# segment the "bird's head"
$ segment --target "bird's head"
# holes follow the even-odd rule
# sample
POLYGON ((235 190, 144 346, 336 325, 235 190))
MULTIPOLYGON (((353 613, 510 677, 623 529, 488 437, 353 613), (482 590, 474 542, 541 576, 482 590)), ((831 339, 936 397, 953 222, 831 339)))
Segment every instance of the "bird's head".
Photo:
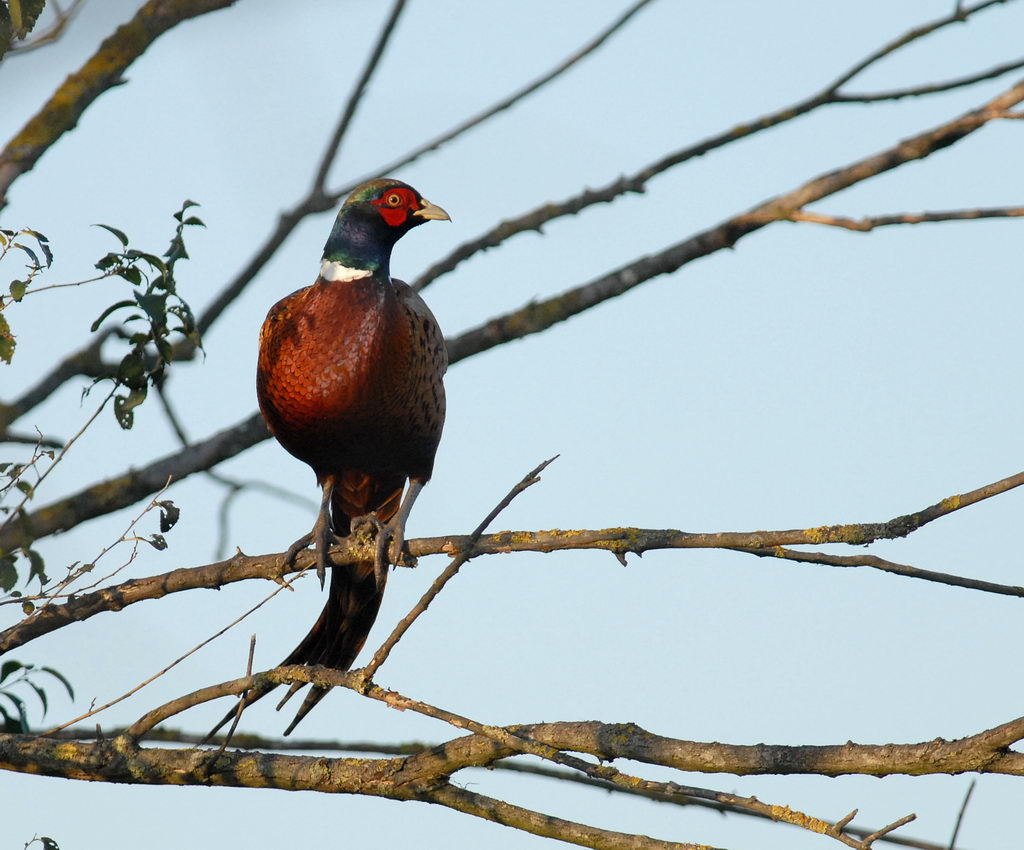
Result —
POLYGON ((354 189, 342 205, 324 249, 324 260, 355 269, 363 269, 387 274, 391 250, 398 239, 411 229, 430 220, 451 220, 446 211, 424 199, 418 191, 404 182, 386 178, 369 181, 354 189))

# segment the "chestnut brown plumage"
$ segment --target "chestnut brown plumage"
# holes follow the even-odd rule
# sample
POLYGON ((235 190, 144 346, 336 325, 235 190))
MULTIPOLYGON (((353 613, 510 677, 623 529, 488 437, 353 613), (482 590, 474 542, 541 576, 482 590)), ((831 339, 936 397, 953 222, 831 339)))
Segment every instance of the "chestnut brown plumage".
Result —
MULTIPOLYGON (((406 520, 413 501, 430 476, 446 413, 442 378, 448 364, 444 340, 434 316, 419 295, 403 282, 390 277, 390 253, 396 241, 413 227, 432 219, 449 219, 446 212, 424 200, 413 188, 397 180, 375 180, 358 187, 343 204, 326 245, 319 277, 313 285, 290 294, 271 308, 260 332, 257 386, 259 406, 273 435, 288 452, 311 466, 324 495, 315 527, 289 548, 289 560, 310 543, 315 544, 321 585, 330 562, 328 551, 333 536, 349 535, 353 520, 370 514, 378 527, 377 560, 332 566, 328 597, 318 621, 282 664, 322 665, 345 671, 354 662, 377 615, 386 582, 388 561, 400 557, 406 520), (401 496, 407 480, 410 486, 404 501, 401 496)), ((285 733, 289 733, 327 691, 313 688, 285 733)), ((265 695, 270 689, 250 692, 246 706, 265 695)), ((282 704, 302 685, 294 685, 282 704)))

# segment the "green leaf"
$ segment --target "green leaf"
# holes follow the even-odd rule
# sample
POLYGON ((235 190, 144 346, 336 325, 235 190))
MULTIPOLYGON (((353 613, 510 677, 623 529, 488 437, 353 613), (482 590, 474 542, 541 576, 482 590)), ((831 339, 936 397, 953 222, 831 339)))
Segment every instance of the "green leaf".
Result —
POLYGON ((166 324, 166 315, 167 311, 166 304, 167 295, 162 293, 160 294, 145 294, 136 292, 136 301, 140 307, 142 307, 153 324, 162 326, 166 324))
MULTIPOLYGON (((18 578, 18 574, 14 564, 14 559, 9 555, 0 556, 0 591, 8 592, 16 585, 18 578)), ((0 681, 2 681, 3 676, 0 676, 0 681)))
POLYGON ((31 681, 28 681, 28 685, 33 689, 40 700, 43 708, 42 717, 44 717, 48 709, 48 701, 45 690, 31 681))
POLYGON ((15 280, 10 283, 10 292, 11 296, 15 302, 20 302, 23 298, 28 285, 29 281, 15 280))
POLYGON ((104 229, 111 233, 120 241, 123 248, 127 248, 129 241, 125 233, 119 229, 105 224, 97 224, 93 225, 104 229))
POLYGON ((183 225, 188 226, 200 226, 205 227, 206 225, 202 220, 195 216, 191 216, 183 221, 183 225))
MULTIPOLYGON (((35 604, 28 600, 24 600, 21 606, 23 613, 27 616, 32 614, 36 609, 35 604)), ((15 591, 10 595, 17 597, 21 595, 20 593, 15 591)))
POLYGON ((60 850, 59 846, 55 840, 47 836, 41 836, 39 839, 43 846, 43 850, 60 850))
MULTIPOLYGON (((24 701, 9 691, 0 691, 0 697, 5 697, 11 701, 17 709, 21 727, 19 731, 26 732, 29 730, 29 726, 25 709, 24 701)), ((6 711, 4 713, 6 718, 6 711)))
POLYGON ((54 677, 63 685, 67 692, 70 699, 74 700, 74 691, 72 686, 66 677, 64 677, 59 671, 47 666, 39 668, 41 672, 46 672, 54 677))
POLYGON ((154 341, 154 343, 161 359, 166 362, 170 362, 173 357, 173 347, 167 340, 165 337, 157 337, 154 341))
POLYGON ((27 556, 30 562, 30 569, 28 581, 35 577, 39 577, 41 585, 49 581, 45 573, 45 564, 41 555, 36 551, 32 549, 22 550, 27 556))
POLYGON ((126 307, 131 307, 135 305, 134 300, 124 300, 116 303, 106 308, 93 323, 90 328, 90 332, 95 332, 100 326, 104 320, 117 310, 126 307))
POLYGON ((46 266, 48 267, 52 264, 53 256, 52 251, 49 246, 49 239, 44 235, 35 230, 25 229, 25 233, 35 238, 46 259, 46 266))
POLYGON ((23 730, 19 721, 9 715, 6 709, 0 706, 0 715, 3 719, 3 728, 6 733, 20 734, 23 730))
POLYGON ((131 430, 134 420, 134 408, 143 403, 147 394, 146 387, 144 383, 139 389, 132 389, 127 396, 117 395, 114 400, 114 413, 119 425, 125 430, 131 430))
POLYGON ((136 266, 126 266, 118 271, 116 274, 133 285, 140 285, 142 282, 142 273, 136 266))
POLYGON ((180 510, 171 500, 165 500, 157 503, 160 508, 160 531, 164 533, 169 532, 179 520, 180 516, 180 510))
POLYGON ((159 534, 153 534, 150 538, 146 538, 146 542, 150 544, 155 549, 158 551, 162 551, 167 549, 167 542, 163 535, 159 534))
POLYGON ((0 684, 12 674, 25 666, 20 662, 12 659, 4 662, 2 666, 0 666, 0 684))
POLYGON ((135 350, 130 352, 124 357, 119 365, 117 375, 117 381, 131 387, 137 386, 140 382, 144 384, 145 370, 145 365, 144 354, 141 350, 135 350))
POLYGON ((14 243, 14 247, 18 248, 26 253, 31 259, 34 265, 40 268, 42 267, 39 261, 38 255, 29 247, 21 243, 14 243))
POLYGON ((152 268, 156 269, 162 272, 166 272, 167 267, 163 259, 153 254, 133 249, 126 251, 126 256, 134 260, 142 260, 149 264, 152 268))
POLYGON ((0 359, 10 365, 16 344, 15 338, 4 315, 0 312, 0 359))

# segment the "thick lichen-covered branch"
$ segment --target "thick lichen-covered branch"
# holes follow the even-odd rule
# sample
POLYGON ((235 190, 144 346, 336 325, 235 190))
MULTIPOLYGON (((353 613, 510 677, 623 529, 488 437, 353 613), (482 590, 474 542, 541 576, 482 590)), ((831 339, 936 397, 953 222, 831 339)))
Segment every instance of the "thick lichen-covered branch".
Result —
POLYGON ((102 93, 124 82, 123 73, 161 35, 182 21, 232 5, 236 0, 149 0, 128 23, 124 24, 103 42, 95 54, 76 72, 70 75, 38 113, 11 139, 0 154, 0 210, 6 205, 9 187, 20 175, 30 170, 42 155, 66 132, 74 128, 84 112, 102 93))
MULTIPOLYGON (((925 508, 882 522, 858 523, 774 531, 694 533, 673 529, 614 528, 587 530, 504 531, 475 538, 471 535, 425 538, 406 541, 413 558, 444 553, 467 561, 468 557, 525 551, 548 552, 578 549, 604 550, 623 561, 627 554, 663 549, 727 549, 758 555, 843 567, 865 566, 920 579, 1002 595, 1024 597, 1024 587, 1001 584, 898 565, 870 555, 843 556, 791 550, 787 546, 835 544, 864 545, 877 540, 902 538, 936 519, 1024 485, 1024 471, 963 494, 953 495, 925 508)), ((316 555, 311 551, 302 551, 290 565, 283 553, 249 556, 239 552, 229 559, 207 565, 180 569, 83 594, 61 604, 51 603, 38 608, 29 616, 0 633, 0 655, 71 623, 84 621, 100 613, 119 610, 134 603, 192 589, 214 589, 238 581, 257 579, 280 581, 284 575, 314 567, 316 555)), ((335 564, 353 563, 373 556, 372 540, 348 540, 332 548, 331 556, 335 564)))

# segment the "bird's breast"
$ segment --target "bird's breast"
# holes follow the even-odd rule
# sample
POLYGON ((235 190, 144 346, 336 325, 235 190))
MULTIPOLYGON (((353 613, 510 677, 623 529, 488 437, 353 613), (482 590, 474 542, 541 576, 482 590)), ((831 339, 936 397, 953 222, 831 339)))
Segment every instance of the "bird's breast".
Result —
POLYGON ((257 385, 260 406, 273 433, 288 451, 313 466, 319 474, 352 467, 369 471, 393 465, 398 467, 423 465, 414 456, 417 444, 432 442, 430 461, 440 433, 440 421, 435 426, 409 416, 411 404, 431 390, 432 376, 414 365, 422 359, 415 349, 419 334, 390 282, 369 278, 351 281, 329 282, 322 280, 287 297, 272 308, 261 330, 257 385))

